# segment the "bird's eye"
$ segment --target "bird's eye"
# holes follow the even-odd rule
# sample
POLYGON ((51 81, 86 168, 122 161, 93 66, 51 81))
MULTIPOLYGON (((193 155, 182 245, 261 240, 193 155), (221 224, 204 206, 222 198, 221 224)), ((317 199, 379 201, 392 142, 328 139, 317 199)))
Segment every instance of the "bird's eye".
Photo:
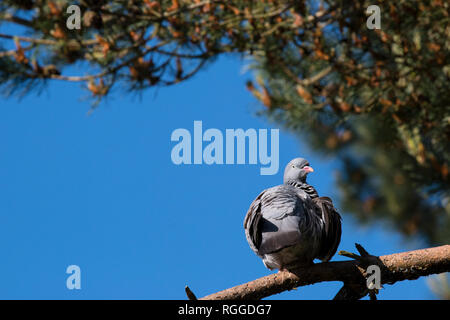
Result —
POLYGON ((292 165, 292 168, 295 168, 295 165, 292 165))

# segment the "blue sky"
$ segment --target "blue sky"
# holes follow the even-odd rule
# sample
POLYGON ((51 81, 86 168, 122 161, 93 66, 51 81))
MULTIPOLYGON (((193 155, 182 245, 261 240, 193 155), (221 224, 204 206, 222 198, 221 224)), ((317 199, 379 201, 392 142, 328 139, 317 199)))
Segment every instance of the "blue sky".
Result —
MULTIPOLYGON (((89 102, 79 98, 90 94, 77 84, 53 81, 41 96, 31 95, 21 100, 0 98, 0 288, 0 299, 185 299, 184 286, 188 285, 200 297, 271 273, 248 247, 241 223, 250 204, 263 189, 282 183, 283 166, 294 157, 302 156, 308 159, 316 171, 309 176, 309 182, 317 188, 320 194, 337 198, 338 193, 334 185, 334 174, 338 169, 337 162, 312 153, 299 138, 280 129, 280 171, 274 176, 260 176, 260 165, 174 165, 171 160, 171 149, 176 143, 169 141, 173 130, 183 127, 193 132, 193 122, 201 119, 204 128, 231 129, 240 128, 270 129, 278 126, 255 114, 261 107, 245 88, 245 82, 251 75, 242 73, 242 63, 238 58, 228 57, 219 60, 191 80, 173 87, 144 92, 141 99, 119 92, 88 116, 89 102), (81 267, 81 290, 67 290, 65 268, 73 264, 81 267)), ((343 211, 343 234, 339 250, 354 251, 353 243, 360 243, 373 254, 382 255, 425 247, 420 241, 407 241, 384 225, 360 226, 343 211)), ((381 290, 379 299, 434 299, 424 278, 414 281, 405 281, 381 290)), ((341 283, 321 283, 273 296, 269 299, 331 299, 340 287, 341 283)), ((334 260, 346 260, 336 255, 334 260)))

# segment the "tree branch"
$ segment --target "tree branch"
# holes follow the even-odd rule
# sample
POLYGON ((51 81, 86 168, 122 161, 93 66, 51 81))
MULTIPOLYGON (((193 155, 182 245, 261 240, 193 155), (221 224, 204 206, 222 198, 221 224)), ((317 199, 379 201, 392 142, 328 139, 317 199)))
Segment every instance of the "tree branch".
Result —
POLYGON ((28 20, 15 16, 10 13, 6 13, 0 17, 0 20, 6 21, 22 25, 28 27, 32 27, 32 22, 28 20))
MULTIPOLYGON (((357 261, 344 261, 321 263, 316 264, 310 267, 303 267, 291 272, 284 271, 269 275, 244 284, 227 289, 201 298, 201 300, 240 300, 259 299, 288 290, 298 287, 326 281, 341 281, 345 283, 365 284, 367 275, 364 268, 361 264, 361 260, 357 261)), ((438 247, 418 250, 382 256, 378 257, 370 256, 364 258, 365 264, 370 265, 374 264, 379 266, 381 271, 381 284, 393 284, 398 281, 409 280, 413 280, 423 276, 446 272, 450 272, 450 244, 438 247)))

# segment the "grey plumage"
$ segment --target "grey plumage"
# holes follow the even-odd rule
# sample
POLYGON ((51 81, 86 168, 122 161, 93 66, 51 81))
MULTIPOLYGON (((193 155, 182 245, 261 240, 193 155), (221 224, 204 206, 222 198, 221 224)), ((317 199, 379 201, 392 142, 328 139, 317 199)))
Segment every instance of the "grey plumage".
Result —
POLYGON ((284 174, 284 184, 264 190, 251 204, 244 221, 244 227, 247 240, 252 250, 263 259, 264 265, 270 269, 288 269, 296 266, 310 264, 317 258, 327 262, 335 253, 339 244, 341 235, 341 218, 328 197, 319 197, 317 192, 313 187, 306 183, 306 175, 313 171, 306 159, 298 158, 291 161, 286 167, 284 174))

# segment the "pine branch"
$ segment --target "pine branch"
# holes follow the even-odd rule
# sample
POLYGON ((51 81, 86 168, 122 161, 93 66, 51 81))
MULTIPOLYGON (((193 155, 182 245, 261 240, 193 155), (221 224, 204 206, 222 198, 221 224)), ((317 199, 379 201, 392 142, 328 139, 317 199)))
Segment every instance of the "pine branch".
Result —
MULTIPOLYGON (((261 299, 287 290, 291 290, 298 287, 326 281, 341 281, 347 284, 361 285, 366 283, 366 277, 365 268, 361 265, 361 260, 319 263, 310 267, 300 268, 292 272, 284 271, 269 275, 241 285, 237 286, 204 297, 199 300, 252 300, 261 299)), ((364 257, 364 265, 379 265, 381 272, 381 284, 393 284, 399 281, 408 280, 413 280, 423 276, 441 273, 450 271, 450 244, 438 247, 399 253, 377 257, 372 256, 364 257)))
POLYGON ((6 21, 18 24, 24 26, 28 27, 32 27, 32 22, 30 21, 17 16, 15 16, 10 13, 6 13, 1 16, 0 15, 0 20, 6 21))

